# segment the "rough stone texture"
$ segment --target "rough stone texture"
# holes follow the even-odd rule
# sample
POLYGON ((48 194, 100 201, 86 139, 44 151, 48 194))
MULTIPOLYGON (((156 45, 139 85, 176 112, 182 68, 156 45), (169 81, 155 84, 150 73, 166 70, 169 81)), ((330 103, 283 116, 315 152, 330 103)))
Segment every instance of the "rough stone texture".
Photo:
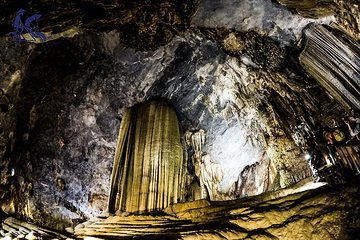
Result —
MULTIPOLYGON (((169 44, 155 51, 141 52, 122 46, 117 33, 98 35, 81 35, 70 40, 61 39, 38 46, 32 53, 21 86, 19 99, 15 106, 17 117, 15 150, 10 154, 16 170, 16 182, 20 185, 15 185, 18 206, 17 213, 39 223, 58 228, 73 224, 95 215, 106 209, 111 168, 120 119, 125 108, 153 97, 160 97, 169 101, 176 109, 183 132, 188 129, 205 129, 207 137, 204 149, 215 164, 219 164, 227 173, 220 183, 221 194, 218 199, 232 199, 237 197, 256 194, 292 184, 310 175, 309 168, 300 151, 303 139, 294 144, 295 134, 303 138, 307 128, 301 130, 290 127, 290 123, 297 124, 296 118, 282 119, 284 114, 306 116, 305 112, 321 111, 313 103, 304 108, 300 106, 303 101, 310 102, 315 100, 294 90, 296 83, 288 84, 284 78, 247 66, 234 57, 227 56, 214 41, 206 39, 201 33, 188 32, 184 37, 178 37, 169 44), (254 175, 241 174, 244 168, 249 165, 254 175), (264 167, 271 164, 270 168, 264 167)), ((307 125, 313 121, 303 120, 307 125)))
POLYGON ((191 16, 197 5, 197 1, 156 1, 152 0, 148 1, 136 1, 128 0, 119 2, 117 1, 76 1, 78 0, 64 2, 60 1, 50 1, 46 0, 25 2, 21 1, 10 1, 6 0, 1 3, 2 10, 0 16, 0 37, 13 30, 11 25, 15 17, 16 12, 21 8, 29 12, 24 15, 23 20, 35 12, 39 12, 42 16, 40 20, 40 24, 41 30, 49 35, 59 34, 71 30, 76 32, 80 32, 88 30, 101 32, 110 31, 116 29, 122 36, 121 41, 132 47, 143 50, 155 49, 159 46, 170 42, 177 33, 188 28, 191 16))
POLYGON ((270 36, 282 42, 282 44, 291 44, 300 37, 302 29, 308 24, 313 21, 327 23, 334 19, 333 17, 326 17, 314 20, 292 14, 288 9, 269 0, 247 0, 243 1, 239 0, 202 0, 191 22, 192 26, 212 28, 222 28, 231 29, 244 32, 253 30, 263 35, 270 36))
POLYGON ((13 44, 4 41, 0 41, 0 48, 4 50, 0 52, 0 76, 1 81, 0 100, 0 167, 1 174, 0 195, 1 208, 13 213, 15 211, 14 204, 11 204, 12 195, 14 195, 15 186, 10 184, 14 181, 11 173, 15 173, 15 168, 16 164, 15 161, 11 161, 11 152, 14 150, 16 137, 16 120, 15 122, 17 111, 15 105, 18 100, 18 96, 20 89, 23 76, 26 66, 28 56, 31 51, 32 47, 26 46, 13 46, 13 44))
POLYGON ((360 227, 359 220, 359 193, 357 187, 353 186, 341 189, 333 190, 326 188, 302 192, 298 192, 289 189, 287 195, 283 195, 284 191, 270 193, 231 202, 209 202, 202 200, 194 202, 174 205, 164 211, 169 215, 161 216, 130 216, 126 217, 116 216, 102 220, 98 219, 91 220, 76 231, 76 235, 83 238, 87 236, 124 238, 133 237, 147 237, 173 239, 281 239, 342 239, 356 239, 360 227))
POLYGON ((359 39, 360 35, 360 21, 359 6, 359 2, 355 0, 349 0, 345 1, 341 0, 309 0, 302 1, 292 0, 278 0, 278 2, 288 7, 292 11, 306 17, 314 18, 318 18, 323 16, 334 15, 336 19, 336 24, 332 23, 357 39, 359 39))
MULTIPOLYGON (((144 78, 149 74, 156 72, 156 63, 152 65, 151 61, 141 62, 136 59, 145 59, 155 53, 137 53, 130 49, 121 49, 116 60, 108 57, 105 52, 113 48, 104 48, 93 57, 94 43, 84 37, 78 44, 67 40, 50 42, 32 55, 25 78, 22 82, 19 100, 16 105, 17 113, 17 142, 12 157, 13 163, 16 167, 16 176, 21 188, 29 182, 35 183, 28 193, 19 191, 19 201, 18 214, 27 216, 31 219, 43 222, 47 225, 60 228, 65 225, 73 224, 106 209, 110 175, 120 115, 125 106, 130 106, 144 97, 143 91, 153 79, 147 82, 139 81, 142 73, 144 78), (79 50, 83 48, 90 49, 86 53, 79 50), (141 69, 145 72, 137 72, 141 69)), ((163 62, 167 60, 161 50, 153 57, 156 62, 160 56, 163 62)), ((102 37, 96 40, 103 41, 102 37)))
POLYGON ((278 2, 286 6, 291 10, 305 17, 314 18, 322 17, 325 16, 332 15, 335 13, 336 5, 334 0, 307 0, 303 1, 289 0, 278 0, 278 2))
POLYGON ((1 225, 0 236, 4 238, 1 239, 26 239, 30 240, 30 239, 34 240, 41 239, 45 240, 58 239, 71 239, 70 237, 71 235, 67 233, 60 233, 50 229, 38 226, 34 224, 18 220, 12 217, 3 220, 1 225))
MULTIPOLYGON (((189 31, 182 37, 177 37, 169 44, 155 51, 143 52, 124 47, 120 42, 118 33, 95 35, 88 34, 78 36, 71 39, 60 39, 40 45, 32 52, 22 81, 19 99, 16 103, 16 143, 10 156, 16 169, 16 188, 18 206, 17 213, 39 223, 59 228, 73 224, 95 215, 106 209, 111 168, 118 128, 122 113, 125 108, 153 97, 160 97, 169 101, 176 109, 183 132, 188 129, 205 129, 207 136, 204 150, 215 164, 219 164, 227 174, 219 184, 221 194, 218 199, 232 199, 236 197, 256 194, 292 184, 311 174, 300 150, 308 128, 298 129, 292 127, 300 123, 297 117, 283 119, 285 115, 302 116, 304 125, 310 125, 314 120, 306 120, 307 112, 315 113, 319 110, 312 97, 298 89, 302 75, 290 71, 283 76, 270 74, 263 70, 246 65, 240 61, 237 56, 231 57, 221 50, 216 42, 205 38, 202 33, 189 31), (244 168, 250 165, 252 175, 241 174, 244 168), (290 73, 295 76, 290 84, 285 78, 290 73), (306 108, 301 106, 304 101, 306 108), (271 164, 270 168, 264 167, 271 164)), ((259 45, 268 43, 260 37, 259 45)), ((274 69, 281 68, 281 60, 274 69)), ((257 39, 253 36, 251 42, 256 43, 257 39)), ((287 51, 277 46, 279 52, 287 51)), ((197 180, 190 178, 190 184, 197 180)), ((266 63, 261 67, 266 70, 266 63)), ((330 101, 325 96, 323 101, 330 101)))
POLYGON ((359 2, 355 0, 347 1, 339 0, 335 0, 336 4, 337 2, 336 15, 337 21, 340 26, 340 28, 344 30, 353 37, 358 40, 360 39, 360 15, 359 2))
MULTIPOLYGON (((300 51, 293 43, 298 38, 303 27, 310 22, 329 22, 332 18, 311 20, 293 14, 284 7, 267 0, 227 1, 202 1, 198 9, 188 2, 130 1, 121 4, 101 1, 96 3, 87 1, 62 3, 45 1, 29 1, 26 6, 30 13, 36 10, 44 14, 40 25, 42 30, 55 34, 74 29, 81 34, 71 39, 59 39, 35 46, 31 45, 14 46, 1 37, 1 87, 5 94, 0 95, 1 120, 1 194, 2 210, 54 228, 72 225, 98 214, 106 208, 111 167, 119 123, 125 108, 153 97, 162 97, 169 101, 177 111, 183 131, 205 129, 207 137, 204 149, 209 155, 214 164, 220 164, 227 173, 219 185, 222 192, 218 199, 231 199, 288 186, 310 175, 309 168, 303 156, 307 147, 306 140, 320 124, 342 116, 344 112, 313 80, 305 75, 297 60, 300 51), (108 33, 98 33, 106 30, 115 30, 108 33), (191 13, 197 11, 191 22, 191 13), (191 25, 192 29, 185 31, 191 25)), ((20 1, 5 1, 1 13, 0 36, 11 31, 11 23, 20 1)), ((189 188, 197 183, 189 163, 189 188)))

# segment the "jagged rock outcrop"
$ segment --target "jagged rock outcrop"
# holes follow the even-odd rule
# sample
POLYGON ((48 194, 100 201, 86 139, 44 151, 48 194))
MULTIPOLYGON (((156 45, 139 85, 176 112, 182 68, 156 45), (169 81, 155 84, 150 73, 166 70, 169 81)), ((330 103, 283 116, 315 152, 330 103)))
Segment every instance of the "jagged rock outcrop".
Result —
POLYGON ((51 35, 62 34, 69 36, 83 31, 100 32, 110 31, 116 29, 122 36, 121 41, 134 48, 144 50, 154 49, 171 41, 175 35, 189 27, 191 17, 197 5, 197 1, 123 1, 119 2, 115 1, 69 1, 65 3, 54 1, 43 0, 33 2, 11 1, 2 1, 2 11, 0 17, 1 21, 0 26, 0 36, 4 36, 13 30, 11 24, 15 17, 16 12, 21 8, 29 12, 24 16, 30 16, 35 11, 41 14, 41 19, 40 30, 48 35, 52 39, 51 35))
MULTIPOLYGON (((224 29, 233 30, 241 32, 249 32, 254 31, 264 36, 269 36, 285 45, 292 45, 300 37, 302 29, 308 24, 314 21, 320 23, 329 24, 334 19, 332 16, 322 17, 316 20, 300 16, 296 14, 292 14, 287 8, 282 6, 271 0, 244 0, 240 1, 224 0, 201 0, 197 9, 197 10, 191 20, 191 25, 194 27, 200 27, 214 29, 224 29)), ((325 3, 331 0, 321 1, 305 1, 313 3, 316 2, 325 3)), ((301 1, 292 1, 298 3, 301 1)), ((310 11, 306 12, 310 15, 310 11)))
POLYGON ((118 211, 129 212, 145 212, 164 209, 170 205, 176 203, 184 198, 184 174, 186 169, 184 165, 183 157, 184 153, 180 140, 179 126, 176 114, 167 103, 154 100, 140 104, 129 109, 124 113, 120 127, 111 180, 108 211, 114 213, 118 211))
POLYGON ((342 0, 334 0, 337 4, 336 13, 337 21, 341 28, 342 29, 344 30, 354 38, 358 40, 360 39, 360 15, 359 2, 355 0, 350 0, 346 1, 342 0))
POLYGON ((291 0, 278 0, 278 2, 284 5, 293 11, 305 17, 316 18, 325 16, 334 15, 336 19, 336 25, 356 39, 359 39, 360 35, 360 23, 359 6, 359 2, 355 0, 307 0, 303 1, 291 0))
POLYGON ((322 184, 305 183, 297 186, 279 191, 241 199, 236 201, 210 202, 205 200, 176 204, 164 210, 161 214, 145 215, 113 216, 107 218, 101 217, 93 218, 76 226, 74 234, 57 232, 12 218, 9 218, 2 222, 0 234, 8 239, 24 236, 28 239, 65 239, 95 237, 103 239, 115 238, 120 239, 135 238, 198 239, 298 239, 336 239, 340 240, 357 238, 360 229, 359 218, 359 193, 357 184, 337 188, 321 187, 322 184))
POLYGON ((71 239, 70 237, 71 235, 67 233, 64 234, 53 230, 38 226, 34 224, 18 220, 10 216, 1 223, 1 227, 0 234, 2 238, 0 238, 6 240, 17 239, 38 240, 42 239, 44 240, 57 239, 71 239))

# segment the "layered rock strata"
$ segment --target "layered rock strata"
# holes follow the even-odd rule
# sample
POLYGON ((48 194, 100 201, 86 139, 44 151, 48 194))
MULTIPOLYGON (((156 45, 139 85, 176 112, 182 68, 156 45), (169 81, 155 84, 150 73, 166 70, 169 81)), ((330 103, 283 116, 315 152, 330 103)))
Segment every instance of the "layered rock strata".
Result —
POLYGON ((61 233, 47 228, 41 227, 31 223, 22 221, 14 218, 10 217, 2 221, 0 233, 1 239, 5 240, 18 239, 36 240, 65 239, 70 239, 71 234, 67 233, 61 233))
POLYGON ((164 211, 169 215, 157 216, 137 216, 133 215, 126 217, 115 216, 104 219, 95 219, 85 223, 75 231, 76 236, 82 238, 91 236, 106 239, 115 237, 122 239, 131 237, 146 238, 187 239, 244 239, 249 240, 262 239, 266 240, 279 239, 340 239, 355 239, 356 233, 360 230, 359 219, 359 200, 357 187, 350 187, 334 190, 325 187, 314 190, 305 190, 317 186, 306 184, 296 190, 292 189, 286 189, 278 192, 263 194, 259 196, 246 198, 241 200, 220 202, 210 202, 203 200, 187 203, 175 204, 164 211))

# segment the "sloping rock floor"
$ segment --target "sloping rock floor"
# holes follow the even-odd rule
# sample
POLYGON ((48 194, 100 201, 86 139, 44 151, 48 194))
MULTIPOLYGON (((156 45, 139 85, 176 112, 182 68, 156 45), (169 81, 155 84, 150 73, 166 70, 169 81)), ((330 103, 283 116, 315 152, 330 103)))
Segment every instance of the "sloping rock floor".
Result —
POLYGON ((13 218, 6 219, 2 225, 2 234, 7 235, 2 239, 14 239, 21 231, 23 239, 41 239, 39 238, 25 238, 30 234, 43 237, 43 239, 64 239, 68 238, 99 239, 204 239, 292 239, 358 239, 357 236, 360 231, 360 198, 357 184, 345 187, 332 187, 319 183, 314 184, 309 182, 304 185, 264 194, 232 201, 210 202, 202 200, 186 203, 175 204, 162 212, 145 215, 131 215, 124 213, 120 216, 97 217, 75 227, 74 235, 70 236, 41 228, 36 229, 30 224, 19 221, 13 218))

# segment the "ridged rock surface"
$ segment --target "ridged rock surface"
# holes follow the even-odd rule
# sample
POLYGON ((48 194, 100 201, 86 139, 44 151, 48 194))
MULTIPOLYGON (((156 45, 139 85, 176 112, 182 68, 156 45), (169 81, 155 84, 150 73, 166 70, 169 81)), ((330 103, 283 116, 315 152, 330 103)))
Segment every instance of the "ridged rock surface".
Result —
POLYGON ((337 2, 336 15, 337 21, 341 28, 344 30, 354 38, 358 40, 360 39, 360 13, 359 2, 356 0, 335 0, 336 4, 337 2))
POLYGON ((184 152, 180 140, 179 126, 176 114, 167 103, 153 100, 137 105, 127 110, 124 114, 120 127, 111 180, 108 211, 112 213, 117 211, 132 212, 143 212, 148 211, 161 210, 183 199, 184 191, 184 173, 186 169, 184 163, 183 158, 184 152))
MULTIPOLYGON (((306 240, 311 239, 317 240, 322 239, 355 239, 360 228, 358 191, 356 187, 348 187, 341 190, 331 190, 324 188, 307 191, 288 189, 281 191, 229 202, 208 202, 204 200, 175 205, 164 211, 169 215, 163 216, 129 216, 125 217, 115 216, 104 219, 97 219, 91 220, 76 230, 75 234, 79 237, 93 236, 103 238, 115 237, 120 238, 138 237, 176 239, 257 239, 279 239, 283 240, 302 239, 306 240)), ((312 184, 303 186, 304 190, 312 184)))
POLYGON ((321 25, 309 25, 304 32, 305 36, 305 46, 303 51, 300 56, 300 62, 307 72, 316 79, 321 86, 333 97, 347 109, 355 109, 360 110, 360 44, 353 40, 348 36, 335 35, 321 25))

